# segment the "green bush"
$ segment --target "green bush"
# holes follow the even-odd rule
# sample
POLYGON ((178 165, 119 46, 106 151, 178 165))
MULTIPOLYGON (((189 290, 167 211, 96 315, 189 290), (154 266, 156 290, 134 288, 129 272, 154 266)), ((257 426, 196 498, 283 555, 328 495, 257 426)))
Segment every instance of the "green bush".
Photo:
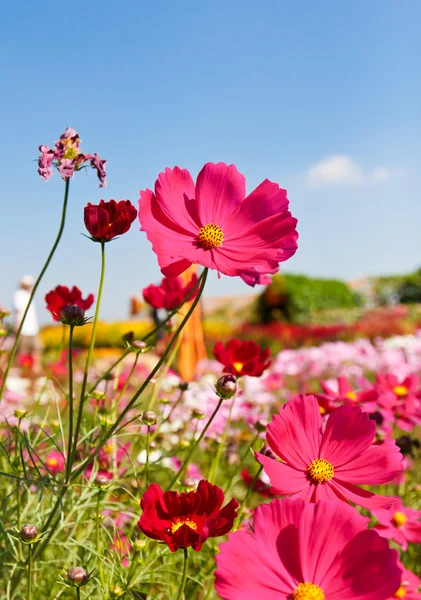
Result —
POLYGON ((354 292, 342 281, 326 279, 313 279, 303 275, 296 275, 287 274, 274 276, 273 281, 258 298, 256 309, 257 320, 262 323, 268 323, 273 321, 282 320, 294 323, 311 323, 311 315, 320 311, 332 310, 340 308, 354 308, 362 305, 362 299, 360 295, 354 292))

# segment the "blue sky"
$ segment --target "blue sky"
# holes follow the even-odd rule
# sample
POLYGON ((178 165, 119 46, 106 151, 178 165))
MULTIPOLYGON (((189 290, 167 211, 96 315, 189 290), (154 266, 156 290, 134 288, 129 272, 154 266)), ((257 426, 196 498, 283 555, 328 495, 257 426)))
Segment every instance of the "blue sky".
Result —
MULTIPOLYGON (((37 301, 40 318, 48 321, 42 296, 56 284, 78 285, 85 293, 97 291, 99 247, 83 237, 83 206, 89 201, 130 198, 136 205, 140 188, 152 187, 158 173, 167 166, 187 167, 195 176, 206 161, 233 162, 245 175, 250 192, 266 176, 288 189, 292 212, 299 220, 300 244, 297 254, 281 268, 289 271, 351 279, 371 274, 411 271, 421 264, 420 230, 421 86, 419 75, 421 5, 418 0, 356 0, 352 2, 252 0, 93 2, 74 5, 49 1, 2 3, 0 25, 0 58, 2 81, 0 100, 2 131, 0 148, 1 240, 0 302, 8 307, 19 276, 38 272, 58 229, 64 185, 57 173, 47 184, 36 175, 37 147, 43 143, 51 145, 68 125, 79 131, 85 152, 96 152, 108 161, 108 187, 100 191, 93 171, 79 173, 71 183, 70 210, 63 241, 41 286, 37 301)), ((103 318, 125 318, 129 297, 160 277, 155 257, 136 221, 128 235, 109 245, 103 318)), ((211 277, 208 295, 243 294, 252 291, 240 280, 211 277)))

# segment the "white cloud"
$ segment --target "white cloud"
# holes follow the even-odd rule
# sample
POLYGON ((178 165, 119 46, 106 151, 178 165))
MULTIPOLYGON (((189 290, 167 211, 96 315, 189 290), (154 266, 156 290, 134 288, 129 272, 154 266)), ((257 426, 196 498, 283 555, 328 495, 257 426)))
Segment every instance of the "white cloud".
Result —
POLYGON ((373 171, 371 175, 374 180, 377 181, 384 182, 389 180, 391 176, 391 174, 390 170, 385 167, 378 167, 373 170, 373 171))
POLYGON ((309 168, 307 172, 307 182, 310 187, 320 187, 332 185, 357 184, 366 183, 371 181, 380 182, 385 182, 389 180, 391 176, 391 170, 383 166, 379 166, 370 171, 365 171, 356 161, 346 154, 339 154, 330 156, 316 163, 309 168))

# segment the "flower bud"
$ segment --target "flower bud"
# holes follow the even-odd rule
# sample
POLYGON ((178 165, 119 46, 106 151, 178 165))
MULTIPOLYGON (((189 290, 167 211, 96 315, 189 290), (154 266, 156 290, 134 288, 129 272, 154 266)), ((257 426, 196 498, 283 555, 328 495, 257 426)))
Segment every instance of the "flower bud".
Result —
POLYGON ((82 585, 87 582, 88 576, 88 575, 85 569, 81 567, 73 567, 68 571, 67 575, 67 579, 72 583, 78 586, 82 585))
POLYGON ((147 350, 148 346, 143 340, 134 340, 131 344, 131 345, 134 349, 139 351, 143 353, 144 352, 147 350))
POLYGON ((156 424, 157 420, 157 416, 155 412, 151 411, 146 411, 142 416, 142 423, 148 426, 151 426, 156 424))
POLYGON ((205 412, 200 409, 194 408, 191 412, 191 417, 194 419, 204 419, 206 415, 205 416, 205 412))
POLYGON ((216 392, 220 398, 225 399, 229 399, 233 397, 237 392, 238 387, 237 380, 235 376, 231 374, 226 374, 219 378, 216 384, 216 392))
POLYGON ((196 483, 194 479, 187 477, 185 478, 184 478, 182 482, 183 486, 191 490, 196 489, 196 483))
POLYGON ((254 424, 254 428, 256 432, 260 433, 264 433, 266 431, 267 427, 267 425, 265 421, 259 420, 254 424))
POLYGON ((15 417, 19 419, 22 419, 28 414, 26 410, 22 409, 15 409, 14 414, 15 417))
POLYGON ((85 312, 79 305, 72 304, 65 307, 61 312, 61 322, 68 325, 73 326, 83 326, 86 322, 85 316, 85 312))
POLYGON ((111 427, 113 423, 113 421, 112 417, 106 414, 100 414, 98 418, 98 421, 101 426, 107 428, 107 427, 111 427))
POLYGON ((22 540, 26 541, 30 541, 35 539, 38 535, 39 531, 37 526, 32 524, 27 524, 22 527, 22 528, 20 532, 20 536, 22 540))
POLYGON ((144 539, 138 539, 134 541, 133 546, 136 551, 141 551, 146 547, 147 543, 148 542, 144 539))
POLYGON ((261 454, 262 454, 270 458, 276 459, 277 457, 270 447, 266 445, 264 445, 261 450, 261 454))
POLYGON ((109 485, 110 481, 108 477, 105 474, 101 473, 97 473, 96 477, 95 478, 95 482, 99 487, 103 488, 109 485))
POLYGON ((185 392, 183 391, 187 391, 189 387, 189 383, 187 382, 180 382, 178 386, 180 391, 185 392))

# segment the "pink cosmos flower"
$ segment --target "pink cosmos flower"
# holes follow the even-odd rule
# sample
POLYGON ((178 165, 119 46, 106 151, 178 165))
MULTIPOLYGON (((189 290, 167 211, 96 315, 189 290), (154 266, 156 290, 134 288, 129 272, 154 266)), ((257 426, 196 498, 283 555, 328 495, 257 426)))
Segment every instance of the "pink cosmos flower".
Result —
POLYGON ((392 539, 406 551, 409 543, 421 543, 421 510, 417 510, 404 506, 401 499, 397 498, 394 506, 389 509, 378 509, 372 511, 373 516, 381 523, 373 528, 385 538, 392 539))
POLYGON ((366 520, 353 508, 337 502, 320 501, 316 504, 306 504, 303 500, 279 499, 257 508, 254 519, 253 529, 248 532, 240 530, 230 534, 228 540, 220 545, 220 554, 216 556, 217 567, 215 585, 216 591, 223 600, 368 600, 386 600, 398 589, 401 579, 401 572, 397 564, 398 552, 390 549, 388 543, 375 532, 366 530, 366 520))
POLYGON ((391 481, 402 468, 402 456, 398 447, 392 439, 379 444, 373 444, 377 427, 367 413, 363 413, 359 407, 341 406, 330 414, 323 432, 322 420, 317 399, 313 396, 298 395, 284 406, 278 415, 274 415, 272 422, 268 426, 267 441, 274 453, 285 462, 280 462, 264 455, 256 453, 257 458, 269 477, 272 485, 279 495, 290 495, 301 498, 308 502, 315 502, 320 499, 351 501, 360 506, 371 509, 389 506, 396 501, 392 498, 379 496, 356 486, 361 484, 376 485, 391 481))
POLYGON ((195 184, 189 172, 176 167, 160 174, 155 184, 155 193, 148 189, 140 192, 139 209, 139 220, 157 256, 162 273, 167 277, 177 277, 193 264, 199 264, 229 276, 239 276, 250 285, 268 282, 268 275, 278 271, 279 264, 292 256, 297 248, 296 220, 288 210, 287 193, 275 183, 265 180, 246 198, 245 177, 239 173, 234 165, 207 163, 202 169, 195 184))
POLYGON ((421 580, 413 573, 405 568, 404 565, 399 562, 398 561, 398 565, 402 571, 401 576, 401 582, 400 586, 392 596, 387 600, 393 600, 400 599, 404 598, 404 600, 421 600, 421 593, 417 591, 421 585, 421 580))
POLYGON ((51 450, 48 455, 44 462, 45 466, 40 469, 52 475, 56 475, 58 473, 64 472, 65 466, 65 461, 64 457, 62 453, 56 450, 51 450))
POLYGON ((336 381, 336 385, 329 381, 321 381, 320 384, 324 393, 315 395, 319 401, 319 405, 323 406, 320 401, 340 403, 346 403, 351 406, 364 404, 364 409, 368 412, 373 412, 377 410, 377 392, 373 387, 368 389, 357 391, 353 388, 346 376, 339 376, 336 381))

